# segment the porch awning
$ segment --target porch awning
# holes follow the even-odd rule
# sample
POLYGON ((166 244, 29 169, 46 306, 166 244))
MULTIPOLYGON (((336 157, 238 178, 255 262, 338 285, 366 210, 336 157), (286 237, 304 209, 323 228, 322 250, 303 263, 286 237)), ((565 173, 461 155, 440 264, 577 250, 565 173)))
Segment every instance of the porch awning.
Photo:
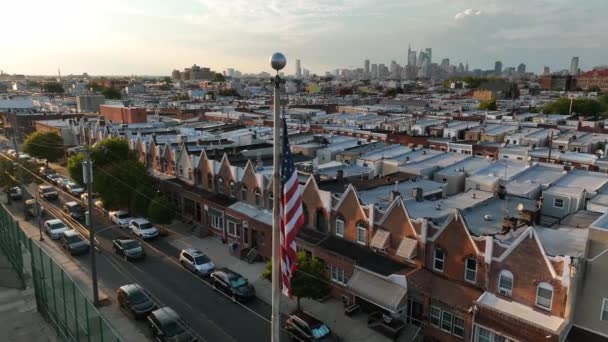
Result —
POLYGON ((349 280, 347 287, 358 296, 367 301, 391 312, 396 313, 405 308, 407 301, 407 287, 393 282, 384 277, 360 268, 355 268, 353 276, 349 280))
POLYGON ((387 231, 382 229, 378 229, 375 233, 370 244, 372 248, 382 249, 386 248, 390 235, 391 234, 387 231))

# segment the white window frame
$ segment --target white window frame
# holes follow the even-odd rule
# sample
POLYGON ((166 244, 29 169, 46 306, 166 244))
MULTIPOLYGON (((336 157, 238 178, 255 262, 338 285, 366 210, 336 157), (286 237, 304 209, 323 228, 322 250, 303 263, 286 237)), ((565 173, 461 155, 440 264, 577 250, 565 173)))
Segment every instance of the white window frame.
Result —
POLYGON ((220 176, 217 180, 217 192, 220 194, 224 194, 225 191, 224 186, 224 182, 222 178, 220 176))
POLYGON ((216 215, 210 214, 211 218, 211 226, 216 229, 220 229, 222 230, 224 229, 223 222, 223 216, 216 215))
POLYGON ((429 318, 429 323, 433 326, 439 328, 440 328, 441 324, 441 319, 442 311, 439 307, 433 306, 431 306, 431 308, 429 318), (433 323, 433 319, 436 319, 437 323, 438 324, 433 323))
POLYGON ((452 334, 460 338, 464 338, 465 332, 465 322, 464 318, 460 316, 454 315, 453 317, 453 321, 452 334), (462 335, 455 332, 456 328, 458 328, 462 331, 462 335), (457 321, 459 321, 458 325, 457 321))
POLYGON ((450 312, 448 311, 442 310, 441 319, 441 330, 442 330, 451 334, 452 333, 453 323, 453 319, 454 315, 450 312), (444 326, 445 322, 446 323, 449 325, 449 329, 445 329, 444 326), (449 319, 445 319, 444 315, 448 315, 449 317, 449 319))
POLYGON ((262 202, 262 194, 260 189, 258 188, 256 188, 254 193, 255 205, 258 207, 262 207, 263 203, 262 202))
POLYGON ((441 248, 435 247, 434 251, 433 252, 433 269, 442 273, 445 267, 445 253, 441 248), (436 268, 436 262, 440 260, 437 257, 437 253, 438 251, 442 253, 441 264, 441 269, 436 268))
POLYGON ((357 243, 362 245, 366 245, 367 241, 367 229, 362 224, 358 224, 357 227, 357 243), (361 238, 362 236, 362 240, 361 238))
POLYGON ((499 275, 498 284, 498 292, 499 294, 505 296, 510 297, 512 296, 512 292, 514 279, 512 272, 511 272, 507 270, 502 270, 499 275), (510 278, 511 286, 510 288, 503 287, 501 284, 501 281, 503 278, 504 277, 510 278))
MULTIPOLYGON (((536 299, 535 304, 536 306, 545 310, 551 311, 553 299, 554 291, 553 286, 545 282, 542 282, 538 284, 536 294, 536 299), (541 298, 539 295, 541 288, 545 290, 550 290, 551 292, 551 296, 549 300, 549 306, 547 307, 543 305, 539 304, 539 298, 541 298)), ((547 298, 542 297, 545 299, 547 298)))
POLYGON ((246 186, 244 184, 241 188, 241 200, 245 202, 247 202, 248 198, 248 190, 246 186))
POLYGON ((563 209, 564 207, 565 202, 564 199, 560 198, 554 198, 553 205, 556 209, 557 208, 563 209), (557 205, 558 200, 559 201, 561 201, 561 205, 557 205))
POLYGON ((233 181, 232 180, 229 184, 229 193, 230 197, 235 198, 236 198, 236 183, 233 181))
POLYGON ((342 219, 338 218, 336 220, 335 235, 339 237, 344 237, 344 227, 345 223, 342 219))
POLYGON ((465 281, 469 282, 470 283, 475 284, 476 282, 477 266, 477 262, 475 258, 469 258, 465 259, 465 272, 464 277, 465 281), (473 261, 475 266, 474 269, 469 269, 469 261, 471 260, 473 261), (468 277, 467 276, 469 272, 473 272, 473 279, 468 279, 468 277))
POLYGON ((239 235, 238 224, 230 220, 227 220, 226 225, 226 230, 228 235, 232 237, 238 237, 239 235))
POLYGON ((608 298, 603 298, 602 301, 602 305, 600 315, 600 320, 604 321, 608 321, 608 298), (605 313, 605 318, 604 316, 605 313))
POLYGON ((343 285, 347 285, 347 278, 344 269, 342 269, 336 266, 332 265, 330 265, 331 271, 331 280, 336 283, 343 285))

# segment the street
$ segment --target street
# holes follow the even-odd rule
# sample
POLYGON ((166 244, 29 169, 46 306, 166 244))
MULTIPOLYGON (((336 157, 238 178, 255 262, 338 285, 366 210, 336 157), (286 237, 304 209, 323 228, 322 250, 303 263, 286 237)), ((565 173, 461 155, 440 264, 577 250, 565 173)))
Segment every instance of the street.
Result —
MULTIPOLYGON (((160 307, 167 306, 172 307, 203 341, 270 341, 270 306, 257 299, 240 306, 227 297, 215 291, 207 281, 182 268, 177 260, 180 251, 166 241, 170 236, 158 238, 152 241, 143 242, 146 253, 146 259, 132 262, 127 262, 112 253, 112 240, 121 237, 134 237, 128 232, 113 225, 109 219, 95 212, 94 226, 99 233, 97 237, 99 252, 97 259, 97 269, 100 283, 107 288, 116 289, 122 285, 130 283, 138 283, 148 291, 160 307)), ((56 216, 71 226, 75 226, 61 211, 62 203, 75 199, 69 195, 60 191, 59 199, 52 202, 41 201, 47 212, 42 222, 56 216)), ((89 254, 75 258, 85 270, 90 271, 89 254)), ((37 194, 36 185, 32 184, 27 187, 30 193, 37 194)), ((11 205, 17 211, 23 211, 21 202, 11 205)), ((141 322, 137 326, 147 332, 145 324, 141 322)), ((47 236, 46 243, 54 243, 47 236)))

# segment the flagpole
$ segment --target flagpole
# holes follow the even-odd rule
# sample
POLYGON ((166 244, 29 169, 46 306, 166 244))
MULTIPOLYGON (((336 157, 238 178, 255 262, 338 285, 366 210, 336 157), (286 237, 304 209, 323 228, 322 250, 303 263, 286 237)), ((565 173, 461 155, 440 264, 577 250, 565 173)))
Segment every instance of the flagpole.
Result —
POLYGON ((280 278, 280 213, 280 209, 279 205, 280 201, 281 189, 280 169, 281 165, 280 161, 281 153, 280 149, 281 145, 280 140, 280 124, 281 120, 280 115, 280 91, 281 79, 278 72, 286 66, 286 59, 284 55, 280 53, 274 53, 270 58, 270 62, 272 67, 277 73, 273 80, 274 95, 273 102, 273 121, 274 125, 273 132, 273 214, 272 241, 272 305, 271 328, 271 342, 280 342, 280 278))

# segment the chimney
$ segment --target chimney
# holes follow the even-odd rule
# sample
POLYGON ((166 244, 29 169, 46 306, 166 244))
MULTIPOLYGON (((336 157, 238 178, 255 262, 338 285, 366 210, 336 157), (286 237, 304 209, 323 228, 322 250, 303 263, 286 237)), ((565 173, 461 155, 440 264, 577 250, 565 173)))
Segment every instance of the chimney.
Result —
POLYGON ((344 171, 342 170, 337 170, 336 177, 337 180, 339 181, 343 181, 344 179, 344 171))
POLYGON ((396 198, 401 197, 401 195, 399 191, 393 190, 392 190, 390 194, 390 202, 393 202, 396 198))
POLYGON ((506 188, 504 184, 499 183, 497 190, 497 194, 500 199, 504 200, 506 197, 506 188))
POLYGON ((259 170, 263 169, 263 162, 260 153, 257 154, 256 165, 256 170, 259 170))
POLYGON ((421 202, 424 200, 423 195, 423 189, 419 187, 417 187, 413 189, 413 196, 417 202, 421 202))

